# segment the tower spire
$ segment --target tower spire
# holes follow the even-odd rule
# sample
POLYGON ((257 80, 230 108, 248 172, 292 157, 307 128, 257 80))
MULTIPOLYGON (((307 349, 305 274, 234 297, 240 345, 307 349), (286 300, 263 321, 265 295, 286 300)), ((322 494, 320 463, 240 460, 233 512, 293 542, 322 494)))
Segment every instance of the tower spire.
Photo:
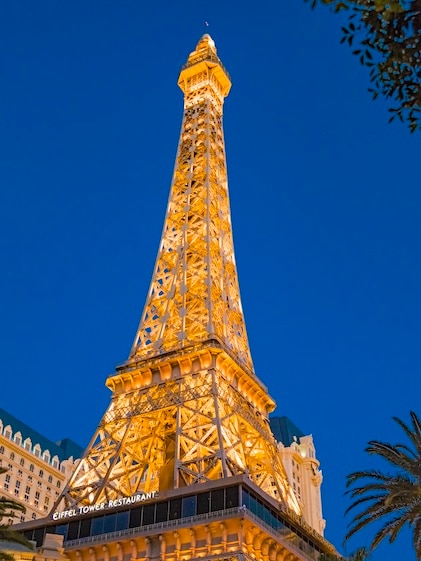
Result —
POLYGON ((289 511, 300 515, 301 509, 289 483, 269 426, 268 416, 276 405, 253 371, 241 303, 233 245, 222 122, 223 102, 231 87, 230 77, 219 59, 213 39, 205 33, 181 70, 178 83, 184 94, 184 113, 175 167, 162 236, 150 287, 138 330, 128 360, 105 382, 112 392, 112 399, 83 457, 55 505, 72 509, 77 506, 83 509, 93 504, 109 504, 138 493, 179 493, 180 489, 199 484, 211 485, 217 480, 243 477, 289 511))
POLYGON ((253 369, 242 308, 233 245, 222 121, 223 102, 231 87, 230 77, 218 57, 214 41, 208 34, 204 34, 179 74, 178 84, 184 93, 184 113, 172 183, 162 235, 151 283, 141 319, 129 357, 131 363, 164 353, 178 350, 210 340, 216 340, 235 355, 236 359, 249 370, 253 369))

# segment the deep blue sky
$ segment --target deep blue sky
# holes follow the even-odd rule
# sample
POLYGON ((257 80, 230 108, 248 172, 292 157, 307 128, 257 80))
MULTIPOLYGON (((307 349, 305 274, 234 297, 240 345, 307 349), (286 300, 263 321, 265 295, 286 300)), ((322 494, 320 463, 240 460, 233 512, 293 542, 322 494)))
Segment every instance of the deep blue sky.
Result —
MULTIPOLYGON (((278 404, 277 415, 288 415, 304 432, 313 435, 324 478, 322 493, 327 538, 345 553, 368 543, 368 536, 357 536, 344 551, 341 544, 346 525, 345 474, 374 466, 374 461, 363 450, 370 439, 398 442, 403 434, 391 418, 396 415, 409 423, 409 410, 418 410, 420 389, 420 314, 421 310, 419 134, 411 135, 401 123, 389 124, 385 102, 370 100, 366 71, 340 41, 341 18, 322 7, 313 12, 303 0, 222 2, 122 1, 22 2, 0 2, 0 240, 1 262, 0 287, 2 376, 0 406, 55 441, 67 436, 86 446, 110 401, 104 380, 128 355, 148 289, 162 228, 182 116, 182 94, 176 84, 179 70, 205 30, 211 34, 234 83, 226 102, 224 121, 234 237, 242 298, 255 370, 278 404)), ((372 561, 415 560, 408 532, 393 547, 387 544, 374 553, 372 561)))

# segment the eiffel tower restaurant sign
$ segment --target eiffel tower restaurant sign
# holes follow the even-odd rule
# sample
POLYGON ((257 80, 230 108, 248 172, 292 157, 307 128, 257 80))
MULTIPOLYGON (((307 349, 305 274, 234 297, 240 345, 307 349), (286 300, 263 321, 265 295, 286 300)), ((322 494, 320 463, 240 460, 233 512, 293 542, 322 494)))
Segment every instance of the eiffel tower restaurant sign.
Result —
POLYGON ((116 499, 89 505, 86 505, 62 511, 57 511, 52 514, 53 520, 60 520, 70 518, 76 516, 91 514, 95 512, 113 509, 121 506, 134 504, 152 500, 158 497, 158 492, 152 490, 152 492, 136 494, 128 497, 123 497, 116 499))

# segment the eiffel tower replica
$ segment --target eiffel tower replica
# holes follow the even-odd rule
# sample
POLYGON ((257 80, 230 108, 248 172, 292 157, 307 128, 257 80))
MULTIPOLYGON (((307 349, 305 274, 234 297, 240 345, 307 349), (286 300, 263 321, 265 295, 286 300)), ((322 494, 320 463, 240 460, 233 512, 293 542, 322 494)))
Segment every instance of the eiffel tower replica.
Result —
POLYGON ((160 243, 148 295, 128 360, 105 381, 112 393, 111 402, 76 469, 47 517, 15 526, 36 543, 44 560, 51 557, 82 561, 166 561, 227 560, 284 561, 317 560, 321 553, 335 553, 335 548, 304 521, 299 503, 290 485, 267 419, 276 405, 254 371, 242 308, 233 245, 222 120, 224 99, 231 89, 230 77, 219 58, 212 37, 204 34, 180 71, 178 84, 184 94, 184 113, 170 194, 160 243))

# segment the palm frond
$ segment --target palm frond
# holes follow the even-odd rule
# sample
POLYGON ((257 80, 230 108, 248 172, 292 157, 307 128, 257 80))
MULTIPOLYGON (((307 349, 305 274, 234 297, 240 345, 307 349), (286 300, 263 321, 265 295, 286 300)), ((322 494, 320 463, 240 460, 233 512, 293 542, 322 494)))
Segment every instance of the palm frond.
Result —
POLYGON ((392 445, 388 443, 384 443, 376 441, 370 441, 366 450, 370 454, 377 454, 396 467, 403 470, 410 470, 413 465, 416 453, 408 448, 408 453, 403 453, 404 446, 400 444, 396 445, 392 445))
POLYGON ((408 525, 411 529, 414 547, 418 559, 421 560, 421 423, 416 414, 411 411, 412 428, 396 417, 392 418, 402 429, 410 442, 410 446, 404 443, 392 444, 374 440, 370 440, 365 451, 372 455, 376 455, 386 461, 392 470, 390 474, 376 469, 357 471, 348 475, 346 479, 346 490, 345 494, 350 496, 352 502, 346 510, 345 514, 352 512, 353 516, 344 539, 344 544, 359 531, 375 522, 381 522, 381 526, 372 539, 369 552, 373 551, 383 540, 388 539, 391 544, 395 541, 403 527, 408 525))
MULTIPOLYGON (((25 505, 3 496, 0 499, 0 541, 20 544, 26 547, 30 550, 33 550, 33 544, 20 533, 12 529, 10 525, 1 523, 2 518, 14 518, 19 517, 17 513, 26 511, 25 505)), ((0 550, 0 561, 14 561, 13 555, 5 551, 0 550)), ((8 471, 5 467, 0 467, 0 474, 8 471)))
POLYGON ((2 524, 0 527, 0 541, 20 544, 28 547, 32 550, 32 543, 28 540, 20 533, 16 531, 12 530, 10 526, 2 524))

